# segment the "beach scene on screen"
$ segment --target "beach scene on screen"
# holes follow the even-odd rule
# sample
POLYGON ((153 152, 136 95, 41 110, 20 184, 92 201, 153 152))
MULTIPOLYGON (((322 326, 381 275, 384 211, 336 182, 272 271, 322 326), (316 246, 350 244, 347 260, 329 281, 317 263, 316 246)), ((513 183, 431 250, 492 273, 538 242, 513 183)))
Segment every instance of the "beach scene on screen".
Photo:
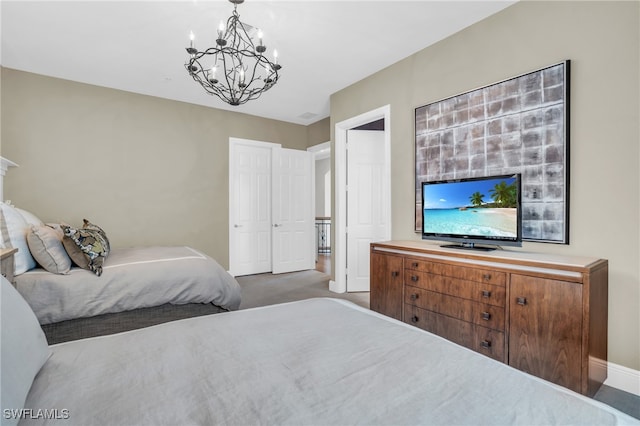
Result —
POLYGON ((457 182, 446 182, 424 185, 423 190, 424 209, 423 214, 423 225, 425 233, 430 233, 460 235, 469 235, 483 237, 517 237, 517 196, 516 177, 484 180, 457 182))

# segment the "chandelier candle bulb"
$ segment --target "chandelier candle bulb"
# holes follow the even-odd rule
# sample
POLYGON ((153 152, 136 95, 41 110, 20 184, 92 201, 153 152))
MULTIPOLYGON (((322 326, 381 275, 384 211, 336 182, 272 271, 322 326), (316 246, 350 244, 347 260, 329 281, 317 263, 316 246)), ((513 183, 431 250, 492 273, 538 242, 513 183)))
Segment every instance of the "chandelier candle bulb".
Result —
POLYGON ((214 84, 218 83, 218 80, 216 78, 216 73, 217 69, 214 65, 209 72, 209 77, 208 79, 210 83, 214 84))
POLYGON ((263 45, 263 34, 261 30, 258 30, 258 36, 259 44, 256 48, 256 51, 261 54, 265 52, 266 50, 266 46, 263 45))
POLYGON ((193 58, 197 52, 197 49, 194 48, 194 42, 195 36, 193 32, 194 31, 190 31, 189 37, 190 41, 190 46, 186 49, 187 51, 191 56, 193 58))
POLYGON ((273 67, 274 71, 277 71, 281 69, 281 65, 278 64, 278 53, 276 49, 274 49, 273 56, 274 56, 274 60, 273 67))

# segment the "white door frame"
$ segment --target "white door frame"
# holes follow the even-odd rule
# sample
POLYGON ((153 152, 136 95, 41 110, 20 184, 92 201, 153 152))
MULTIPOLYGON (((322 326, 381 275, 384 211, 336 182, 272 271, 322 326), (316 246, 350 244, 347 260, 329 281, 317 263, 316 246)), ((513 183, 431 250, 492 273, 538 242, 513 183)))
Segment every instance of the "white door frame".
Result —
POLYGON ((385 155, 383 183, 385 181, 383 199, 387 205, 389 216, 385 239, 391 239, 391 193, 390 189, 391 179, 390 155, 391 151, 390 134, 390 105, 384 106, 338 123, 335 126, 335 175, 335 186, 334 195, 335 205, 333 245, 334 249, 334 258, 333 262, 335 266, 334 280, 330 281, 329 288, 331 292, 343 293, 347 291, 346 280, 347 253, 346 246, 346 229, 347 205, 346 194, 347 156, 346 152, 347 138, 347 131, 354 128, 384 118, 384 130, 385 138, 384 145, 385 155))

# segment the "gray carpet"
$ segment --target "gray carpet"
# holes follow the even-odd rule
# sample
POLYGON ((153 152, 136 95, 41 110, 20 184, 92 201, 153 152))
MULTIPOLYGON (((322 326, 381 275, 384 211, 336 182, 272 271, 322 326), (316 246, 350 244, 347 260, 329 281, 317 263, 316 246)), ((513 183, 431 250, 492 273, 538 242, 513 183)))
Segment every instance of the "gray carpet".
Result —
MULTIPOLYGON (((273 275, 269 273, 240 277, 236 277, 242 289, 242 301, 239 309, 244 309, 317 297, 331 297, 349 300, 365 308, 369 308, 369 292, 336 294, 329 291, 329 276, 316 270, 273 275)), ((640 419, 640 397, 608 386, 602 386, 594 398, 634 417, 640 419)))
POLYGON ((317 297, 330 297, 348 300, 369 309, 369 292, 337 294, 329 291, 329 276, 316 270, 280 274, 261 274, 236 277, 242 289, 242 300, 240 309, 269 305, 317 297))

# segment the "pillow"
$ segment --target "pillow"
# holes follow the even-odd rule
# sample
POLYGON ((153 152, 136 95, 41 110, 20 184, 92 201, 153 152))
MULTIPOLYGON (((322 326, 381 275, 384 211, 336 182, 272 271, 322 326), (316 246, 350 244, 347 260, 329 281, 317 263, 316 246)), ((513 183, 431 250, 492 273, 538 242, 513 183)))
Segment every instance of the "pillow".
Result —
MULTIPOLYGON (((46 338, 34 313, 27 303, 13 286, 4 277, 0 277, 1 302, 0 317, 2 343, 0 351, 0 364, 2 373, 0 388, 2 414, 7 410, 18 410, 23 408, 29 390, 35 377, 50 355, 49 349, 46 338)), ((3 415, 3 424, 17 425, 19 418, 7 418, 3 415)))
POLYGON ((17 212, 24 218, 28 225, 43 225, 44 223, 37 217, 33 214, 25 210, 15 207, 14 207, 17 212))
POLYGON ((79 229, 71 227, 65 224, 61 225, 65 236, 70 238, 88 258, 88 264, 89 270, 93 271, 99 277, 102 273, 102 268, 104 261, 108 255, 110 250, 110 244, 105 232, 98 226, 90 222, 86 219, 83 219, 84 223, 83 227, 79 229))
POLYGON ((16 208, 3 202, 0 202, 0 248, 18 248, 18 252, 14 256, 14 274, 18 275, 36 267, 36 263, 29 250, 26 238, 30 226, 24 218, 16 208))
POLYGON ((67 254, 70 258, 72 262, 80 268, 90 270, 89 263, 89 258, 80 248, 76 243, 76 242, 69 237, 64 234, 62 241, 63 246, 67 254))
POLYGON ((27 235, 27 243, 32 255, 38 264, 49 272, 60 274, 66 274, 70 271, 71 265, 71 260, 62 243, 63 237, 63 232, 60 226, 54 227, 46 225, 32 225, 30 230, 27 235))

